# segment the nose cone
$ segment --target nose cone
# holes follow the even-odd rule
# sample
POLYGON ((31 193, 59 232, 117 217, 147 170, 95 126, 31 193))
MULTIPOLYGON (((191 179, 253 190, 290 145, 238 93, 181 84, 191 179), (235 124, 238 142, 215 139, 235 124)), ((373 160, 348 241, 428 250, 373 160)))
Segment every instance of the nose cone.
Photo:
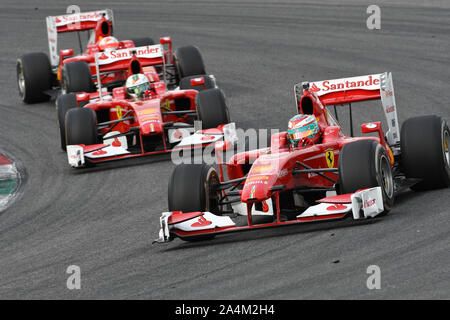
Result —
MULTIPOLYGON (((289 159, 290 152, 283 152, 267 155, 261 155, 253 164, 249 172, 242 191, 241 200, 243 202, 259 202, 267 199, 272 196, 272 187, 279 184, 282 181, 279 181, 280 173, 285 171, 285 167, 289 159)), ((286 174, 282 177, 286 178, 286 174)))
POLYGON ((259 176, 249 177, 246 182, 243 189, 241 197, 241 202, 256 202, 261 201, 267 199, 272 195, 270 189, 272 185, 269 180, 273 180, 271 176, 265 175, 267 176, 259 176))

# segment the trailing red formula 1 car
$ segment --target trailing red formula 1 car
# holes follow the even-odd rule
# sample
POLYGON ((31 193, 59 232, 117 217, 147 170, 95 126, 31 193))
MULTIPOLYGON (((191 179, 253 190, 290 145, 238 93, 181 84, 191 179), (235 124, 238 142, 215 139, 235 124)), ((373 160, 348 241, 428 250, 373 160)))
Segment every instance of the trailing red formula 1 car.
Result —
MULTIPOLYGON (((149 37, 142 37, 119 41, 112 36, 114 23, 113 12, 109 9, 97 11, 56 16, 50 16, 46 18, 50 56, 41 52, 28 53, 17 59, 17 79, 20 97, 26 103, 34 103, 48 100, 52 97, 56 97, 61 89, 63 93, 76 92, 96 92, 98 84, 95 66, 95 54, 99 52, 107 52, 136 47, 154 45, 154 40, 149 37), (58 50, 58 34, 77 33, 81 54, 74 56, 74 49, 58 50), (83 48, 81 38, 83 32, 89 33, 87 45, 83 48)), ((180 47, 172 54, 172 42, 170 37, 162 37, 159 42, 165 47, 164 51, 166 82, 169 88, 178 86, 181 78, 190 75, 205 74, 204 66, 197 48, 192 46, 180 47), (195 65, 188 63, 191 58, 200 61, 195 65)), ((100 66, 101 83, 103 87, 112 88, 123 85, 125 78, 123 72, 110 72, 115 70, 108 66, 100 66)))
POLYGON ((115 88, 111 91, 105 90, 99 83, 99 91, 92 93, 64 94, 57 99, 57 109, 61 138, 61 147, 67 150, 68 162, 73 167, 83 167, 90 164, 169 152, 183 149, 202 148, 220 140, 234 142, 236 138, 234 123, 230 123, 229 113, 223 92, 217 88, 213 76, 203 75, 181 78, 180 87, 175 90, 169 90, 165 79, 166 71, 163 45, 149 46, 97 53, 95 57, 97 77, 101 77, 100 68, 122 72, 127 78, 125 86, 115 88), (196 120, 201 121, 202 128, 196 127, 196 120))
POLYGON ((219 151, 228 149, 229 145, 225 142, 216 143, 216 154, 219 164, 219 173, 212 167, 206 165, 183 164, 176 167, 169 182, 168 201, 169 211, 163 213, 160 219, 160 230, 158 242, 167 242, 177 237, 186 240, 209 239, 221 234, 298 224, 309 222, 337 220, 351 216, 355 219, 362 219, 388 212, 392 208, 395 194, 405 187, 420 190, 448 187, 450 183, 449 128, 444 120, 436 116, 419 116, 405 121, 400 132, 398 123, 391 73, 384 73, 375 75, 297 84, 295 90, 298 111, 300 115, 314 115, 320 129, 317 142, 293 146, 287 132, 272 135, 270 147, 236 154, 226 161, 219 151), (376 136, 356 137, 345 135, 327 106, 349 104, 351 119, 351 103, 375 99, 381 100, 387 121, 388 131, 383 133, 381 122, 364 123, 361 127, 363 133, 376 133, 376 136), (255 222, 255 215, 267 215, 270 222, 255 222), (229 178, 224 179, 225 170, 229 178))

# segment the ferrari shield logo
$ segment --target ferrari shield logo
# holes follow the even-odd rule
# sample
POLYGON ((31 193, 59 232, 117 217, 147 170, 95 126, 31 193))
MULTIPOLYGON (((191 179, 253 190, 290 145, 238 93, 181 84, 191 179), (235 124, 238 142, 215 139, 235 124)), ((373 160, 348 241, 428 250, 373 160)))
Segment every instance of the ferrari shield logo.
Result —
POLYGON ((334 168, 334 154, 333 150, 327 150, 325 156, 326 154, 326 161, 329 168, 334 168))
POLYGON ((120 106, 117 106, 116 109, 117 118, 120 119, 122 119, 122 110, 120 106))

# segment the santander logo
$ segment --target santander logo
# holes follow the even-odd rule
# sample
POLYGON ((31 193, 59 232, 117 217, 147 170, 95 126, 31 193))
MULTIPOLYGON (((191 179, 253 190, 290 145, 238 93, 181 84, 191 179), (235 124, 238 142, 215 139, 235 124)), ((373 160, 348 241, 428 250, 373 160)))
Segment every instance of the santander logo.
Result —
POLYGON ((101 56, 98 57, 99 59, 104 60, 108 59, 109 57, 103 52, 101 56))
POLYGON ((347 208, 345 205, 341 204, 334 204, 330 206, 325 209, 329 211, 334 211, 343 210, 347 208))
POLYGON ((202 227, 207 226, 212 224, 212 222, 207 220, 202 216, 198 218, 197 222, 194 223, 190 226, 194 228, 197 227, 202 227))
POLYGON ((103 150, 99 150, 91 154, 95 156, 99 156, 107 154, 107 152, 103 150))
POLYGON ((370 76, 365 76, 339 79, 320 81, 312 83, 311 84, 309 91, 314 92, 319 92, 320 90, 320 95, 332 92, 346 90, 362 89, 369 90, 374 90, 379 89, 380 85, 380 80, 378 75, 368 75, 370 76))
POLYGON ((176 139, 181 139, 183 136, 182 132, 178 129, 175 130, 177 131, 175 131, 173 136, 175 140, 176 139))
POLYGON ((313 83, 310 88, 309 91, 313 92, 317 92, 321 90, 321 89, 317 87, 315 83, 313 83))
POLYGON ((98 12, 92 12, 88 13, 84 13, 68 15, 61 16, 55 17, 55 22, 58 23, 65 23, 63 24, 69 23, 92 20, 94 21, 98 20, 102 17, 100 13, 98 12))
POLYGON ((99 61, 101 61, 100 64, 106 64, 121 60, 131 59, 133 56, 133 52, 135 52, 136 56, 140 58, 148 58, 150 59, 155 58, 162 57, 162 49, 161 45, 153 45, 155 46, 150 46, 134 48, 130 48, 118 50, 110 50, 106 56, 103 52, 100 56, 100 53, 97 53, 99 61))
POLYGON ((214 138, 214 136, 208 135, 204 135, 206 136, 202 136, 201 139, 203 141, 213 140, 214 138))

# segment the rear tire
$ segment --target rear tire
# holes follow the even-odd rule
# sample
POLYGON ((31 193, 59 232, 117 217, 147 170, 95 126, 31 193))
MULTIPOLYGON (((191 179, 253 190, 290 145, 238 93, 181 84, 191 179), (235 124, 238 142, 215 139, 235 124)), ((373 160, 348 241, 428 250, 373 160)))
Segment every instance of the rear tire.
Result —
POLYGON ((97 119, 95 111, 89 108, 76 108, 68 111, 65 118, 66 136, 66 145, 75 145, 79 144, 90 145, 97 144, 97 119))
POLYGON ((133 42, 135 47, 148 46, 154 45, 155 43, 155 42, 152 38, 148 37, 142 37, 138 38, 131 39, 133 42))
POLYGON ((58 120, 58 124, 60 133, 60 137, 61 149, 66 151, 66 140, 65 119, 66 113, 71 109, 73 109, 77 107, 76 93, 70 93, 68 94, 64 94, 58 97, 56 101, 56 107, 58 120))
POLYGON ((338 167, 339 173, 339 190, 341 194, 352 193, 360 189, 362 189, 380 186, 382 190, 384 207, 384 214, 388 213, 391 209, 394 203, 394 184, 390 161, 385 149, 379 143, 374 140, 360 140, 345 145, 342 149, 339 158, 339 163, 338 167))
POLYGON ((23 102, 28 103, 34 103, 46 101, 51 97, 43 92, 52 88, 52 80, 53 76, 50 62, 48 57, 45 53, 37 52, 26 54, 19 58, 16 65, 17 79, 19 94, 23 102))
POLYGON ((449 142, 450 132, 445 120, 437 116, 432 115, 430 116, 421 116, 408 119, 403 124, 401 130, 401 166, 407 178, 413 178, 423 180, 410 188, 414 190, 428 190, 450 186, 450 170, 449 165, 450 159, 448 146, 449 142))
POLYGON ((83 61, 75 61, 73 62, 69 62, 64 65, 62 69, 62 90, 65 94, 73 92, 77 93, 80 92, 85 92, 89 93, 95 91, 95 86, 93 82, 89 67, 87 63, 83 61))
POLYGON ((180 81, 179 86, 181 90, 193 89, 199 91, 216 88, 216 84, 214 79, 210 76, 206 75, 197 75, 195 76, 191 76, 182 78, 180 81), (204 85, 193 86, 190 80, 201 77, 204 79, 204 85))
POLYGON ((229 112, 226 102, 224 92, 220 89, 217 88, 200 91, 197 95, 196 100, 196 104, 198 119, 202 121, 202 128, 205 129, 215 128, 221 125, 230 123, 230 119, 229 112))
POLYGON ((175 52, 175 61, 180 79, 190 76, 198 75, 202 75, 206 74, 203 59, 198 48, 194 46, 186 46, 178 48, 175 52))

